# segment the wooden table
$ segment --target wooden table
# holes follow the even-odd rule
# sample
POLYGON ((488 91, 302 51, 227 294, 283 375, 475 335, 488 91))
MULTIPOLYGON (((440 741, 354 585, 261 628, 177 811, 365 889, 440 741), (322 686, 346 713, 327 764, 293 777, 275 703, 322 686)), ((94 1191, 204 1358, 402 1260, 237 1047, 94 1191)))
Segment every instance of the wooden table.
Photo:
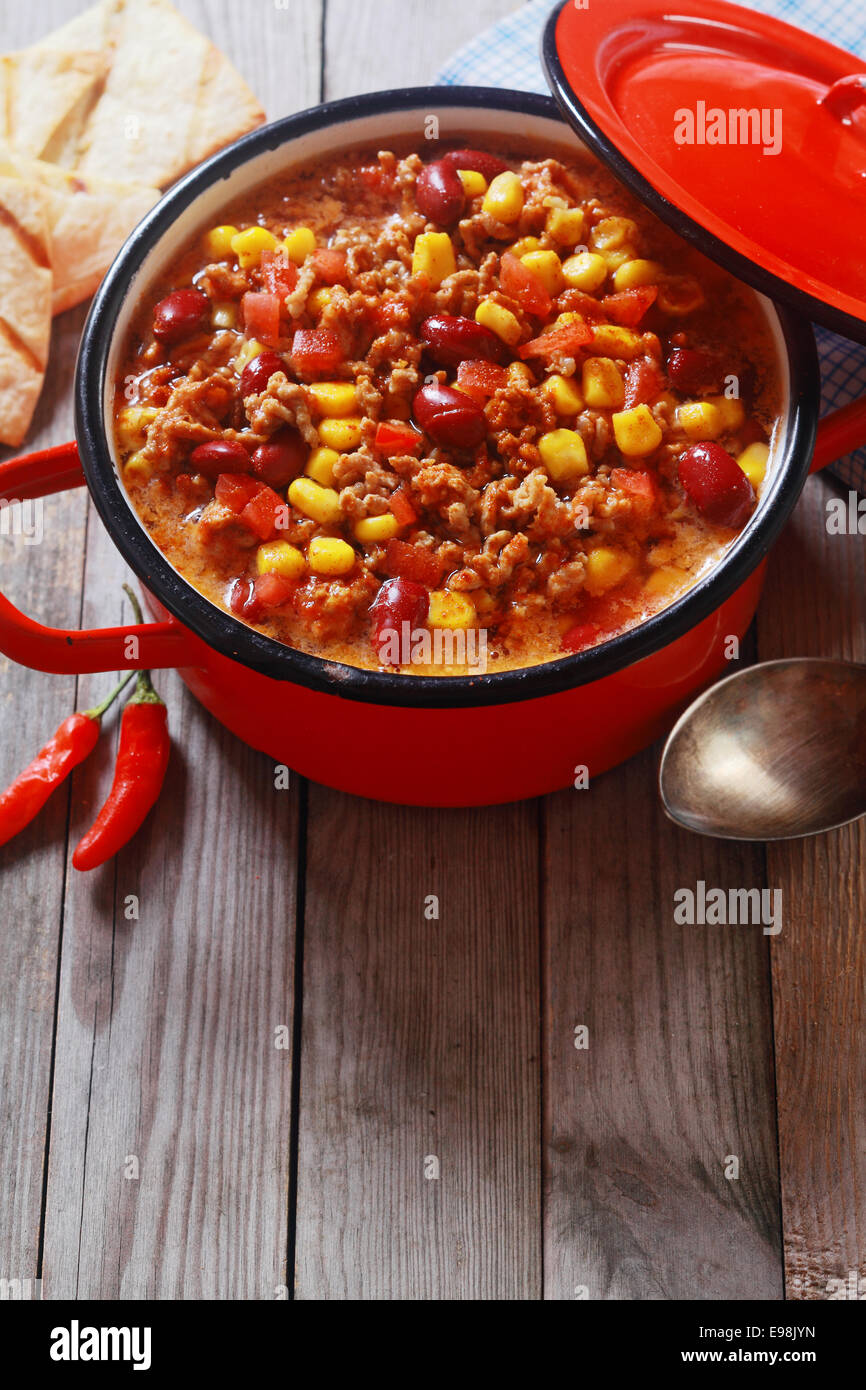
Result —
MULTIPOLYGON (((666 823, 655 794, 656 747, 580 791, 486 811, 407 810, 351 798, 295 778, 289 791, 274 791, 273 765, 217 726, 170 673, 160 675, 175 743, 167 789, 142 835, 115 863, 88 877, 72 872, 68 854, 109 784, 114 734, 23 837, 3 851, 0 939, 0 1277, 43 1277, 45 1297, 180 1298, 821 1299, 866 1264, 863 824, 792 844, 740 847, 689 836, 666 823), (782 888, 785 926, 772 940, 757 927, 676 926, 673 893, 700 880, 711 886, 782 888), (427 895, 439 895, 439 920, 425 919, 427 895)), ((353 91, 425 82, 454 48, 514 6, 511 0, 288 0, 181 0, 180 7, 233 57, 273 116, 353 91)), ((864 540, 826 535, 823 507, 835 484, 812 479, 773 561, 749 659, 811 654, 866 660, 864 540)), ((124 567, 81 491, 48 501, 42 547, 0 538, 3 590, 45 622, 86 627, 121 620, 124 567)), ((43 676, 0 662, 3 727, 0 780, 3 785, 68 712, 94 703, 110 679, 43 676)), ((71 437, 70 391, 84 306, 56 320, 49 376, 30 441, 34 447, 71 437)), ((75 0, 6 8, 5 45, 28 43, 78 9, 75 0)))

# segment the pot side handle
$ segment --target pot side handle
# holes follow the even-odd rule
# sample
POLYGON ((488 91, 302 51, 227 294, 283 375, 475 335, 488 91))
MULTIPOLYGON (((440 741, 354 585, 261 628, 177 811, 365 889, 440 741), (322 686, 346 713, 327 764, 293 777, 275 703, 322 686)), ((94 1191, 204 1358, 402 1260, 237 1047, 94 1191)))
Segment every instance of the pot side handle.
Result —
POLYGON ((866 395, 823 416, 819 422, 816 442, 810 472, 818 471, 866 443, 866 395))
MULTIPOLYGON (((0 652, 21 665, 49 673, 77 674, 135 669, 165 669, 189 664, 187 635, 181 625, 174 621, 92 630, 59 629, 45 626, 27 617, 0 593, 0 652)), ((73 442, 0 463, 0 506, 40 498, 85 484, 76 446, 73 442)))

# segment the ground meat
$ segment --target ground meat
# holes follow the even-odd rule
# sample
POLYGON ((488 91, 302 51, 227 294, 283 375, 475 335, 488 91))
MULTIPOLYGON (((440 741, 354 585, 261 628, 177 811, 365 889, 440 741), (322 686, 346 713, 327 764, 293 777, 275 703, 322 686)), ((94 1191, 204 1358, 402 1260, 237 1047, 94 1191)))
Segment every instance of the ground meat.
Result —
POLYGON ((298 429, 305 441, 313 447, 319 445, 318 433, 310 412, 306 394, 302 386, 293 381, 289 381, 283 373, 275 373, 271 378, 265 391, 259 395, 246 398, 245 410, 253 431, 263 436, 269 436, 282 426, 288 424, 298 429))

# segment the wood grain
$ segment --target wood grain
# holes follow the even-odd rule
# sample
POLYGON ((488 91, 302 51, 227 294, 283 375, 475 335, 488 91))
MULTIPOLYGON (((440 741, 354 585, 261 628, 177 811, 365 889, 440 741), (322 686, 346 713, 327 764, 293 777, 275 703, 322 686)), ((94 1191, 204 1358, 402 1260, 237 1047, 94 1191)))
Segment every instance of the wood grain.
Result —
POLYGON ((538 1057, 537 836, 533 804, 477 812, 437 812, 382 806, 311 786, 306 880, 296 1296, 306 1299, 536 1299, 540 1290, 538 1057), (438 897, 439 920, 425 918, 425 899, 438 897), (425 1176, 425 1159, 439 1161, 439 1178, 425 1176))
MULTIPOLYGON (((853 1278, 861 1297, 866 1289, 866 953, 863 928, 866 893, 866 826, 862 822, 817 838, 767 846, 769 884, 783 890, 784 928, 772 944, 780 1152, 788 1298, 823 1299, 853 1278)), ((844 491, 830 479, 814 478, 809 483, 783 541, 774 554, 766 596, 758 618, 761 648, 764 658, 811 655, 866 661, 866 566, 862 536, 827 535, 825 500, 844 491)))
POLYGON ((760 926, 683 926, 673 920, 677 888, 764 886, 761 850, 727 846, 679 831, 665 820, 654 787, 658 750, 654 748, 582 789, 546 799, 544 991, 545 1296, 554 1299, 764 1299, 781 1297, 782 1287, 767 944, 760 926), (575 1027, 588 1027, 588 1046, 576 1047, 575 1027), (731 1155, 738 1160, 738 1177, 725 1177, 731 1155))

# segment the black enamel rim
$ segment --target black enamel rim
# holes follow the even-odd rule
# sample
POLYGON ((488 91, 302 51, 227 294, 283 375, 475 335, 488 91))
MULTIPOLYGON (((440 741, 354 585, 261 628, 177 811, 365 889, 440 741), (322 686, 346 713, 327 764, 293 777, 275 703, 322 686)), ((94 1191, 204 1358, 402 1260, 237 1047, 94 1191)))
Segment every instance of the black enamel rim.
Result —
POLYGON ((101 285, 87 319, 78 358, 75 385, 76 431, 86 481, 98 512, 122 556, 154 597, 195 635, 218 652, 268 676, 330 694, 372 703, 410 707, 453 708, 503 704, 550 695, 600 679, 666 646, 714 612, 745 580, 768 553, 796 502, 809 471, 817 424, 818 362, 811 325, 787 308, 776 306, 788 354, 790 407, 784 451, 770 488, 755 515, 721 561, 680 600, 653 617, 596 648, 537 666, 467 677, 423 677, 356 668, 309 655, 264 636, 208 601, 176 572, 139 523, 113 468, 103 425, 103 389, 116 317, 137 268, 173 222, 203 191, 255 155, 284 145, 312 130, 366 116, 409 110, 435 111, 442 108, 496 109, 561 120, 555 102, 546 96, 489 88, 423 87, 368 94, 315 107, 254 131, 204 163, 177 183, 130 236, 101 285))
POLYGON ((661 194, 627 158, 599 127, 579 100, 565 75, 556 45, 556 27, 561 12, 571 0, 563 0, 548 17, 542 37, 541 55, 547 81, 560 109, 575 132, 636 196, 674 230, 721 266, 771 299, 790 305, 814 321, 850 339, 866 344, 866 322, 791 284, 730 247, 721 239, 704 228, 661 194))

